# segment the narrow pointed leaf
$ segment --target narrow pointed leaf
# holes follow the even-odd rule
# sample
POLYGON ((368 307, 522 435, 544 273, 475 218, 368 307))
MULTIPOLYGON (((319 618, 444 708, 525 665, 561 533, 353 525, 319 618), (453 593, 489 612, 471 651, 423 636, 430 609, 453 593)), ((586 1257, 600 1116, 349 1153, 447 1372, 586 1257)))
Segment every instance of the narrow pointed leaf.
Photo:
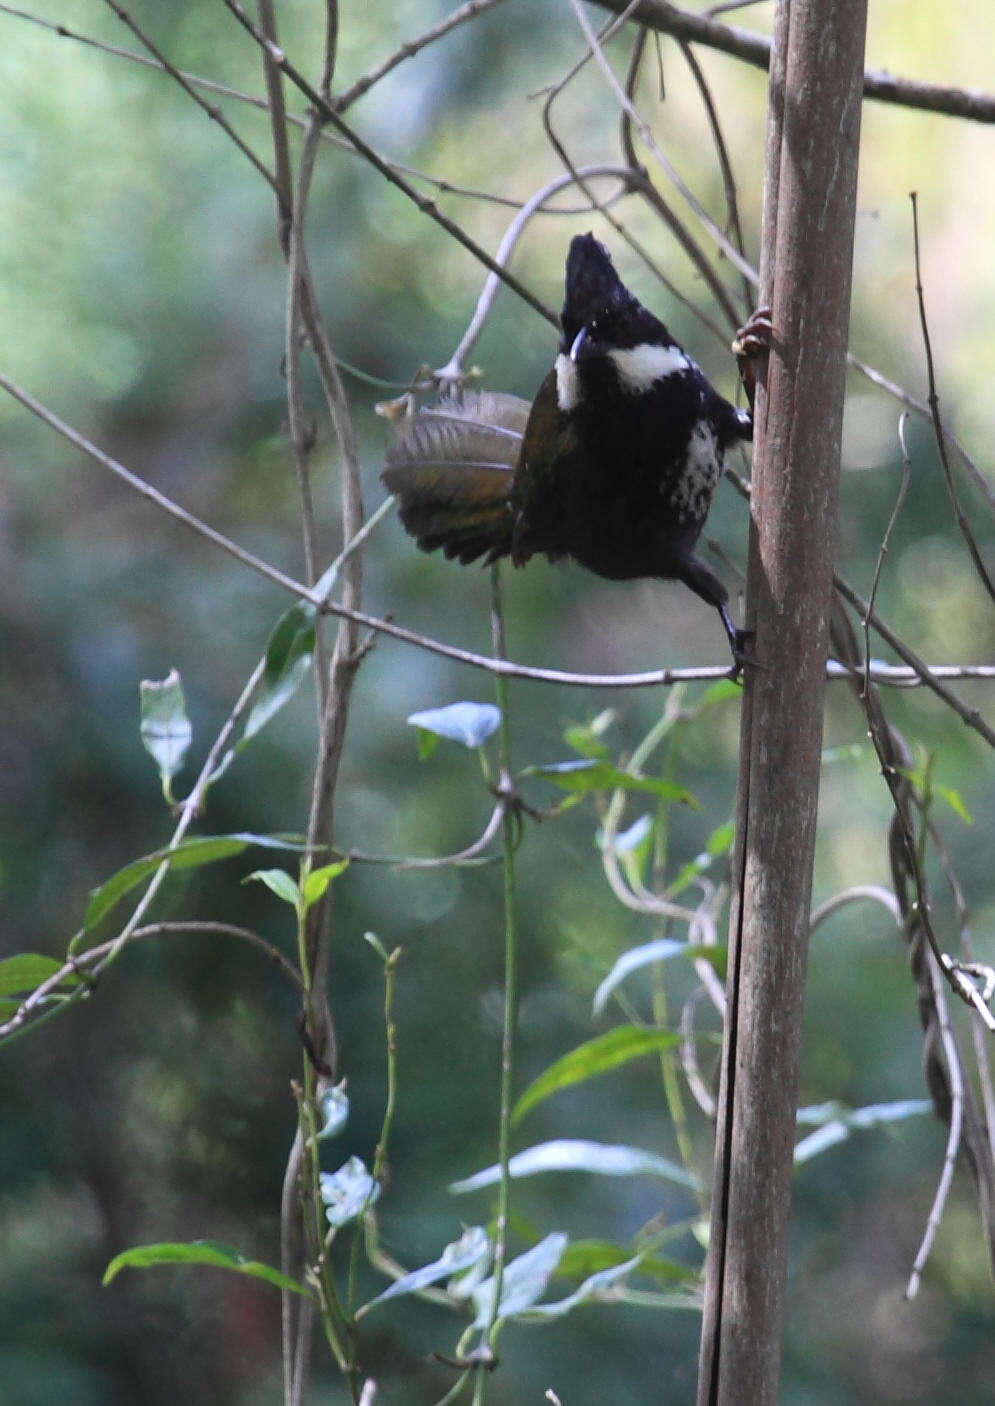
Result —
POLYGON ((162 863, 166 863, 174 870, 187 869, 229 858, 242 853, 251 846, 299 851, 307 847, 300 840, 246 833, 237 833, 223 836, 199 836, 184 840, 176 848, 158 850, 123 867, 91 893, 84 920, 85 931, 90 931, 129 892, 154 874, 162 863))
POLYGON ((515 1124, 529 1111, 553 1093, 604 1073, 640 1056, 678 1046, 681 1036, 670 1031, 642 1029, 632 1024, 618 1027, 585 1043, 566 1054, 543 1072, 520 1097, 513 1112, 512 1120, 515 1124))
POLYGON ((349 866, 349 859, 345 858, 312 871, 308 874, 304 884, 303 895, 305 906, 309 908, 323 897, 331 881, 340 875, 349 866))
MULTIPOLYGON (((601 1271, 631 1261, 633 1254, 632 1248, 601 1240, 571 1241, 561 1260, 558 1269, 558 1276, 576 1279, 582 1279, 601 1271)), ((699 1279, 699 1271, 691 1266, 644 1251, 640 1256, 639 1273, 669 1285, 678 1283, 695 1282, 699 1279)))
POLYGON ((817 1124, 817 1129, 797 1143, 794 1152, 794 1163, 800 1164, 849 1138, 853 1131, 903 1120, 910 1117, 931 1113, 932 1105, 929 1100, 901 1100, 853 1109, 834 1101, 798 1110, 796 1122, 803 1124, 817 1124))
POLYGON ((593 1015, 601 1014, 614 990, 634 972, 652 963, 669 960, 675 957, 683 957, 689 960, 704 959, 713 965, 720 975, 724 975, 726 948, 722 945, 691 945, 682 941, 667 938, 655 940, 631 949, 618 958, 608 975, 596 990, 592 1005, 593 1015))
POLYGON ((264 727, 269 720, 285 705, 297 690, 312 661, 315 641, 315 607, 306 602, 297 602, 286 610, 276 623, 267 642, 264 671, 259 690, 246 722, 239 749, 264 727))
POLYGON ((363 1306, 358 1316, 362 1316, 376 1304, 382 1303, 389 1299, 417 1292, 438 1282, 470 1269, 487 1260, 491 1250, 490 1241, 483 1227, 475 1226, 467 1229, 460 1239, 448 1245, 438 1259, 404 1276, 392 1284, 382 1293, 363 1306))
POLYGON ((276 896, 296 910, 300 908, 302 901, 300 889, 295 880, 283 870, 275 868, 255 871, 246 876, 242 883, 256 881, 261 882, 276 896))
POLYGON ((107 1267, 102 1282, 106 1287, 123 1268, 144 1268, 169 1264, 193 1264, 217 1267, 262 1280, 279 1289, 291 1291, 306 1297, 312 1296, 304 1286, 264 1263, 246 1259, 238 1250, 218 1242, 197 1241, 193 1242, 169 1242, 133 1248, 115 1257, 107 1267))
POLYGON ((641 1256, 637 1255, 622 1263, 599 1271, 590 1276, 568 1297, 549 1304, 535 1304, 521 1311, 519 1315, 523 1322, 535 1322, 561 1318, 581 1304, 604 1296, 609 1288, 630 1274, 640 1266, 641 1256))
MULTIPOLYGON (((511 1177, 517 1178, 549 1172, 582 1172, 614 1176, 653 1175, 695 1190, 701 1190, 700 1182, 681 1167, 656 1154, 626 1145, 612 1145, 576 1139, 560 1139, 536 1145, 512 1157, 509 1166, 511 1177)), ((469 1177, 451 1184, 449 1190, 455 1194, 462 1194, 496 1184, 500 1178, 500 1166, 496 1164, 469 1177)))
POLYGON ((689 791, 671 782, 651 777, 634 776, 600 760, 582 760, 526 767, 521 775, 544 778, 566 792, 583 794, 608 790, 622 790, 652 794, 663 800, 682 803, 697 809, 699 805, 689 791))
MULTIPOLYGON (((0 996, 27 994, 60 970, 62 963, 46 955, 34 953, 17 954, 0 961, 0 996)), ((74 983, 76 979, 69 978, 74 983)))
MULTIPOLYGON (((561 1232, 554 1232, 546 1237, 530 1250, 512 1260, 504 1269, 497 1319, 512 1318, 535 1304, 545 1291, 567 1244, 569 1238, 561 1232)), ((477 1312, 473 1327, 485 1328, 490 1319, 496 1286, 495 1279, 492 1275, 475 1289, 472 1296, 477 1312)))

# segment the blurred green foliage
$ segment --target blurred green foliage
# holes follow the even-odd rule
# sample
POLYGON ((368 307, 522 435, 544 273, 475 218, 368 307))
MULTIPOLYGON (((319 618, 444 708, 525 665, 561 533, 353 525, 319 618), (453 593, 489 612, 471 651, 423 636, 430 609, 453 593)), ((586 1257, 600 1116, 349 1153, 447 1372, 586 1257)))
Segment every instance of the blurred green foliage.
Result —
MULTIPOLYGON (((279 1302, 268 1287, 214 1270, 158 1270, 99 1287, 106 1264, 126 1246, 207 1237, 274 1264, 282 1174, 296 1116, 288 1082, 300 1069, 293 994, 256 954, 218 936, 140 943, 70 1015, 3 1050, 0 1146, 0 1399, 27 1406, 57 1402, 261 1406, 279 1399, 279 1302)), ((4 370, 166 494, 292 575, 303 571, 281 370, 285 284, 270 193, 225 136, 164 76, 1 14, 5 131, 0 153, 0 305, 4 370)), ((0 401, 0 952, 64 952, 94 886, 169 838, 171 819, 139 735, 139 681, 179 669, 195 734, 181 794, 288 602, 279 592, 142 502, 5 398, 0 401)), ((446 1184, 494 1161, 500 1031, 501 879, 495 868, 413 873, 356 864, 337 882, 330 992, 353 1115, 336 1148, 370 1158, 380 1127, 384 1079, 381 969, 362 932, 405 948, 397 984, 400 1100, 380 1218, 384 1246, 407 1266, 427 1263, 471 1220, 491 1214, 487 1193, 457 1202, 446 1184)), ((900 1298, 941 1165, 945 1130, 927 1118, 857 1135, 798 1172, 783 1399, 785 1403, 989 1401, 993 1295, 968 1178, 960 1176, 917 1302, 900 1298)), ((988 349, 995 310, 991 129, 869 104, 865 116, 852 339, 855 352, 921 396, 924 378, 912 287, 909 188, 920 190, 926 291, 946 417, 984 465, 994 432, 988 349)), ((384 153, 449 181, 524 199, 561 169, 542 132, 538 98, 584 51, 566 6, 509 0, 400 66, 356 105, 350 119, 384 153)), ((331 144, 321 151, 308 247, 336 353, 373 375, 398 383, 447 360, 470 316, 483 276, 473 260, 357 159, 331 144)), ((491 702, 487 676, 384 639, 360 671, 340 782, 337 842, 368 853, 432 855, 461 849, 479 833, 492 805, 474 757, 446 743, 420 765, 407 715, 462 699, 491 702)), ((519 861, 523 935, 520 1087, 606 1025, 589 1014, 592 995, 621 952, 662 932, 611 897, 595 851, 596 816, 590 801, 527 833, 519 861)), ((820 930, 811 954, 801 1101, 860 1104, 921 1096, 920 1034, 904 949, 881 909, 851 906, 820 930)), ((539 562, 505 580, 511 657, 605 673, 725 659, 713 612, 676 586, 612 585, 539 562)), ((696 1316, 590 1306, 551 1328, 508 1329, 492 1400, 532 1402, 553 1385, 564 1402, 692 1399, 699 1327, 696 1316)), ((883 574, 878 608, 925 658, 945 662, 992 658, 992 613, 956 533, 928 427, 911 425, 912 485, 883 574)), ((837 686, 828 705, 816 899, 856 882, 886 882, 889 803, 856 708, 837 686)), ((960 794, 975 824, 938 814, 969 901, 979 956, 993 958, 992 766, 978 739, 923 693, 888 695, 892 719, 936 757, 936 779, 960 794)), ((366 553, 365 607, 441 639, 488 651, 488 574, 422 556, 390 521, 366 553)), ((307 822, 315 705, 306 687, 210 792, 204 833, 300 831, 307 822)), ((839 530, 842 573, 865 592, 899 481, 895 403, 853 377, 839 530)), ((663 1225, 695 1214, 693 1195, 652 1180, 547 1176, 516 1186, 515 1211, 535 1231, 623 1241, 653 1216, 663 1225)), ((875 5, 868 64, 938 81, 995 89, 985 0, 959 7, 875 5)), ((652 1059, 543 1101, 517 1144, 590 1136, 678 1155, 652 1059)), ((665 766, 702 804, 668 812, 672 873, 697 855, 733 811, 739 707, 733 699, 673 733, 665 766)), ((517 766, 567 760, 563 732, 612 706, 611 757, 629 754, 660 713, 659 693, 586 690, 512 685, 511 716, 517 766)), ((364 1361, 387 1403, 437 1400, 449 1380, 426 1354, 451 1349, 455 1326, 435 1308, 404 1299, 372 1316, 364 1361)), ((177 65, 255 94, 264 92, 257 52, 221 5, 137 2, 131 10, 177 65)), ((289 910, 261 885, 241 885, 258 855, 171 877, 155 913, 243 922, 293 954, 289 910)), ((666 102, 650 73, 640 97, 660 139, 709 209, 723 209, 700 102, 675 47, 660 43, 666 102)), ((763 139, 763 75, 702 53, 731 148, 751 257, 756 255, 763 139)), ((551 329, 504 291, 474 355, 489 386, 531 396, 553 353, 551 329)), ((337 89, 449 10, 429 0, 374 6, 342 0, 337 89)), ((610 94, 592 71, 552 109, 575 162, 617 159, 617 119, 610 94)), ((513 269, 556 307, 568 236, 599 223, 583 213, 537 219, 515 256, 513 269)), ((731 395, 732 359, 626 252, 621 270, 731 395)), ((311 384, 322 559, 339 547, 336 448, 311 384)), ((387 393, 350 377, 369 509, 389 429, 372 408, 387 393)), ((317 64, 322 6, 296 0, 278 6, 281 43, 307 73, 317 64)), ((624 215, 688 297, 705 298, 669 236, 630 200, 624 215)), ((436 197, 486 248, 496 247, 510 210, 452 194, 436 197)), ((744 507, 724 489, 708 529, 740 566, 745 558, 744 507)), ((80 0, 70 18, 82 32, 132 50, 136 43, 98 0, 80 0)), ((269 161, 266 115, 225 101, 237 129, 269 161)), ((991 561, 992 519, 968 484, 963 497, 991 561)), ((346 1399, 319 1347, 314 1400, 346 1399)), ((938 927, 956 945, 952 901, 934 867, 938 927)), ((673 1019, 694 976, 671 962, 666 985, 673 1019)), ((691 1121, 697 1172, 710 1173, 709 1128, 691 1121)), ((626 987, 640 1013, 651 1010, 650 974, 626 987)), ((686 1233, 666 1253, 697 1265, 701 1250, 686 1233)), ((990 685, 957 686, 991 718, 990 685)), ((64 5, 38 0, 37 14, 67 23, 64 5)), ((553 788, 536 778, 526 797, 548 805, 553 788)))

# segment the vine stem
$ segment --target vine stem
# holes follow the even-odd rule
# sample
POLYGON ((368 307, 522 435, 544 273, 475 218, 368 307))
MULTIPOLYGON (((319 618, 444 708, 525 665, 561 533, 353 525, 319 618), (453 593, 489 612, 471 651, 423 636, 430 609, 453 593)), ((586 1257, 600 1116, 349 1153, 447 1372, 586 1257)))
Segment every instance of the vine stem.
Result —
MULTIPOLYGON (((494 1267, 494 1293, 484 1337, 492 1350, 497 1326, 506 1257, 511 1188, 510 1163, 511 1120, 514 1062, 514 1040, 517 1021, 517 913, 515 879, 516 819, 513 807, 513 790, 507 677, 499 673, 495 678, 495 696, 500 715, 498 734, 499 766, 499 793, 502 799, 502 827, 504 882, 505 954, 505 982, 501 1064, 499 1136, 499 1157, 500 1173, 494 1267)), ((504 659, 504 626, 500 584, 500 567, 494 565, 491 577, 491 612, 492 646, 495 657, 504 659)), ((475 1377, 473 1403, 477 1406, 483 1401, 485 1370, 482 1365, 475 1377)))

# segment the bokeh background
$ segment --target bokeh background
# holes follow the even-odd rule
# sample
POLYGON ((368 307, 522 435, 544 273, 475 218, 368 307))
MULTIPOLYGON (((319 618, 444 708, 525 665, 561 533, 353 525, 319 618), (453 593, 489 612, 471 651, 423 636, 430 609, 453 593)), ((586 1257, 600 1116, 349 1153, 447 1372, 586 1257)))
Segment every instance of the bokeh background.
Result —
MULTIPOLYGON (((211 1236, 275 1263, 281 1178, 295 1117, 288 1081, 300 1071, 292 995, 257 956, 225 941, 192 936, 139 945, 72 1013, 3 1050, 0 1072, 0 1401, 258 1406, 279 1400, 279 1300, 265 1287, 214 1271, 129 1273, 101 1290, 106 1262, 132 1243, 211 1236)), ((1 12, 0 307, 2 369, 122 461, 210 523, 294 575, 303 571, 281 375, 285 286, 270 194, 242 156, 169 79, 1 12)), ((171 820, 138 733, 138 681, 180 670, 195 731, 189 779, 253 667, 286 598, 130 493, 5 397, 0 413, 0 952, 63 952, 95 884, 169 838, 171 820)), ((330 992, 354 1114, 326 1164, 373 1152, 383 1108, 382 976, 362 932, 404 947, 397 998, 401 1096, 380 1217, 384 1244, 405 1264, 422 1264, 492 1207, 487 1193, 455 1199, 445 1187, 495 1158, 502 938, 500 870, 410 873, 356 864, 339 883, 330 992)), ((918 1301, 901 1298, 941 1166, 945 1130, 928 1117, 855 1137, 798 1172, 782 1399, 787 1403, 990 1401, 994 1298, 969 1180, 960 1172, 918 1301)), ((865 104, 852 333, 854 352, 921 396, 926 385, 914 298, 909 190, 920 191, 924 280, 946 419, 992 475, 993 129, 872 103, 865 104)), ((561 170, 542 132, 540 93, 584 52, 568 5, 508 0, 399 67, 355 106, 350 119, 382 153, 453 183, 523 200, 561 170)), ((358 159, 328 143, 320 156, 309 229, 309 254, 337 354, 388 382, 446 362, 468 320, 484 275, 471 259, 358 159)), ((339 792, 338 842, 376 854, 440 854, 470 843, 490 809, 475 758, 449 743, 420 765, 407 714, 462 698, 492 701, 487 676, 383 639, 359 674, 339 792)), ((519 862, 522 932, 521 1082, 595 1032, 591 995, 618 954, 660 930, 612 899, 598 862, 591 804, 528 831, 519 862)), ((919 1029, 904 949, 881 908, 848 907, 821 931, 811 950, 801 1100, 864 1103, 922 1096, 919 1029)), ((715 614, 677 586, 610 584, 538 561, 505 582, 510 654, 516 659, 599 673, 725 660, 715 614)), ((693 1399, 699 1321, 694 1314, 600 1306, 547 1329, 507 1329, 493 1401, 637 1402, 693 1399)), ((880 584, 879 608, 924 658, 938 662, 991 660, 994 618, 956 531, 927 426, 911 423, 912 483, 880 584)), ((815 899, 857 882, 887 883, 887 798, 855 707, 838 685, 830 690, 815 899)), ((968 898, 979 956, 993 958, 992 761, 979 739, 925 694, 889 694, 892 718, 935 758, 937 780, 958 792, 974 823, 937 811, 968 898)), ((366 608, 448 641, 488 650, 488 574, 419 555, 393 520, 376 535, 366 556, 366 608)), ((315 738, 313 695, 307 686, 211 792, 202 831, 300 831, 306 823, 315 738)), ((987 1, 873 4, 867 64, 912 77, 995 91, 995 47, 987 1)), ((839 551, 842 572, 865 593, 899 481, 896 403, 854 376, 848 403, 839 551)), ((541 1177, 518 1188, 521 1228, 624 1240, 654 1215, 673 1223, 695 1213, 693 1199, 650 1180, 541 1177)), ((646 1060, 544 1104, 518 1133, 518 1146, 560 1135, 625 1142, 676 1155, 656 1065, 646 1060)), ((660 714, 658 692, 597 692, 524 683, 511 688, 515 762, 565 760, 564 728, 613 707, 612 753, 629 752, 660 714)), ((733 812, 739 705, 732 699, 681 729, 669 763, 702 807, 671 815, 671 863, 679 868, 733 812)), ((426 1354, 453 1349, 460 1325, 440 1309, 404 1301, 369 1319, 365 1360, 387 1402, 436 1401, 450 1379, 426 1354)), ((257 52, 220 4, 135 2, 132 11, 177 65, 260 96, 257 52)), ((722 196, 699 99, 675 46, 648 60, 639 98, 659 140, 703 202, 721 218, 722 196)), ((244 874, 271 858, 250 857, 169 881, 156 913, 247 922, 292 954, 289 912, 244 874)), ((699 50, 729 141, 751 258, 756 255, 766 80, 728 58, 699 50)), ((473 357, 489 386, 531 396, 553 355, 551 328, 504 291, 473 357)), ((449 10, 436 0, 342 1, 338 88, 449 10)), ((588 71, 557 102, 558 125, 575 162, 617 160, 617 112, 602 79, 588 71)), ((536 219, 514 258, 514 271, 557 307, 568 237, 603 223, 583 213, 536 219)), ((729 352, 623 250, 619 268, 730 396, 735 386, 729 352)), ((389 392, 348 376, 369 509, 384 496, 377 477, 390 431, 373 406, 389 392)), ((336 447, 311 384, 323 557, 339 547, 336 447)), ((670 236, 632 198, 618 208, 686 295, 715 313, 670 236)), ((37 0, 33 13, 130 50, 137 45, 104 5, 37 0)), ((277 6, 282 41, 301 69, 315 75, 323 6, 295 0, 277 6)), ((489 249, 497 246, 510 209, 450 193, 439 202, 489 249)), ((745 509, 725 488, 708 527, 735 564, 745 561, 745 509)), ((265 114, 229 101, 224 110, 267 161, 265 114)), ((346 1400, 319 1343, 313 1400, 346 1400)), ((991 561, 992 517, 966 483, 963 497, 991 561)), ((939 931, 955 947, 956 923, 935 869, 939 931)), ((962 684, 960 692, 992 719, 991 686, 962 684)), ((675 1010, 693 978, 670 965, 667 992, 675 1010)), ((710 1170, 709 1130, 692 1122, 699 1172, 710 1170)), ((697 1264, 701 1248, 685 1233, 667 1252, 697 1264)), ((763 28, 770 7, 759 4, 730 19, 763 28)), ((649 979, 629 994, 649 1012, 649 979)))

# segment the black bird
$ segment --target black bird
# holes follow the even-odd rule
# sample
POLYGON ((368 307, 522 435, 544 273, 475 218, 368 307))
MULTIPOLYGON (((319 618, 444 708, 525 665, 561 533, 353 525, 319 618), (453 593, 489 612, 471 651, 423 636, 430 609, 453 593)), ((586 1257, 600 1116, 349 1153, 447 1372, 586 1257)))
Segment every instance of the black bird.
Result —
POLYGON ((554 560, 568 555, 604 579, 678 579, 719 611, 733 652, 733 678, 743 666, 748 633, 735 627, 728 612, 726 587, 693 552, 711 505, 729 444, 752 438, 752 415, 724 400, 665 328, 622 284, 604 247, 589 233, 573 238, 567 258, 561 341, 553 370, 546 376, 531 407, 516 397, 484 392, 441 401, 417 414, 388 455, 382 481, 399 499, 401 521, 423 550, 441 550, 463 563, 510 556, 517 566, 539 552, 554 560))

